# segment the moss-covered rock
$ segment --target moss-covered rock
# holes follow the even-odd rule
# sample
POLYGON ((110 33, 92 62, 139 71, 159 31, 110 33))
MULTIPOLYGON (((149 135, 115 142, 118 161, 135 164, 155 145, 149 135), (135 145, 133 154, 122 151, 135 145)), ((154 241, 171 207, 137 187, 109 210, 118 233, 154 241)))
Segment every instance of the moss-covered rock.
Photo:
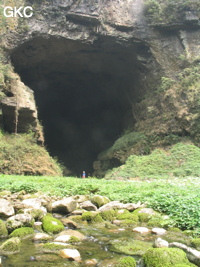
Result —
POLYGON ((164 219, 162 215, 156 214, 155 216, 154 214, 148 222, 147 225, 151 227, 167 227, 169 224, 169 219, 164 219))
POLYGON ((78 223, 82 222, 82 215, 71 215, 73 216, 70 216, 67 218, 78 223))
POLYGON ((60 237, 64 235, 65 237, 65 235, 70 236, 70 238, 72 237, 71 241, 72 240, 81 241, 85 239, 86 237, 80 232, 75 230, 69 229, 64 231, 63 231, 59 233, 57 237, 60 237), (77 239, 74 239, 75 238, 77 239))
POLYGON ((196 265, 190 263, 188 264, 176 264, 172 267, 193 267, 191 266, 195 267, 196 265))
POLYGON ((85 221, 87 221, 89 223, 100 223, 104 221, 98 212, 88 211, 89 212, 84 212, 82 216, 82 220, 85 221))
POLYGON ((105 221, 105 226, 104 224, 105 228, 110 229, 117 229, 118 228, 115 224, 111 224, 113 223, 107 221, 106 223, 105 221))
POLYGON ((29 227, 22 227, 17 229, 16 229, 8 236, 11 237, 16 237, 23 238, 27 236, 29 236, 33 234, 34 234, 34 232, 33 228, 29 227))
POLYGON ((119 260, 119 262, 114 266, 119 267, 136 267, 136 262, 134 258, 130 257, 126 257, 119 260))
POLYGON ((182 231, 182 230, 176 227, 170 227, 169 226, 168 231, 173 232, 177 232, 181 233, 182 231))
POLYGON ((8 232, 5 224, 4 221, 0 220, 0 238, 4 238, 8 236, 8 232))
POLYGON ((131 220, 135 222, 138 222, 138 216, 130 212, 126 213, 119 214, 117 215, 117 219, 122 220, 131 220))
POLYGON ((130 227, 131 226, 132 227, 137 225, 137 222, 133 220, 129 219, 124 219, 126 220, 122 220, 120 224, 121 227, 130 227))
POLYGON ((198 250, 200 250, 200 238, 196 238, 192 239, 191 243, 193 247, 194 247, 198 250))
POLYGON ((45 216, 45 212, 43 210, 39 209, 31 209, 26 213, 28 213, 36 220, 40 220, 45 216))
POLYGON ((97 195, 95 195, 91 197, 91 202, 97 206, 98 208, 110 202, 110 200, 105 196, 97 195))
POLYGON ((118 239, 112 240, 111 243, 110 250, 114 252, 121 253, 129 255, 143 255, 148 249, 152 248, 152 244, 150 243, 138 240, 135 240, 127 238, 120 238, 118 239))
POLYGON ((191 241, 191 237, 186 235, 184 232, 180 231, 167 231, 167 233, 165 235, 165 241, 166 239, 169 243, 173 242, 177 242, 182 243, 188 245, 190 245, 191 241))
POLYGON ((9 191, 5 190, 0 192, 0 197, 3 197, 7 195, 8 196, 12 195, 11 194, 11 192, 9 191))
POLYGON ((41 254, 41 252, 46 253, 57 253, 55 252, 59 253, 59 251, 67 246, 68 248, 69 246, 68 244, 64 244, 64 242, 62 246, 62 244, 58 244, 47 242, 48 243, 40 244, 39 243, 38 249, 40 252, 41 254))
POLYGON ((64 231, 64 226, 61 221, 55 218, 48 215, 47 215, 42 218, 42 224, 43 222, 42 226, 44 231, 48 233, 54 233, 54 234, 62 231, 63 229, 64 231))
POLYGON ((117 214, 117 210, 109 210, 107 211, 102 211, 101 210, 100 215, 103 219, 103 220, 108 221, 112 221, 116 218, 117 214))
POLYGON ((139 221, 138 216, 137 214, 133 213, 130 212, 126 210, 127 211, 125 211, 121 213, 117 214, 117 215, 116 219, 121 221, 120 226, 125 227, 131 226, 135 226, 138 222, 139 221))
POLYGON ((10 254, 14 254, 19 252, 20 250, 21 241, 20 240, 18 237, 15 237, 11 238, 5 241, 0 247, 0 253, 4 254, 5 255, 10 254))
POLYGON ((22 227, 32 227, 35 221, 33 217, 29 214, 18 214, 14 216, 13 216, 8 219, 7 218, 6 225, 6 226, 9 232, 11 232, 16 229, 22 227))
POLYGON ((152 217, 152 215, 151 214, 143 213, 138 213, 138 217, 140 222, 148 222, 152 217))
POLYGON ((190 264, 187 258, 186 254, 183 250, 176 248, 151 248, 143 255, 143 259, 146 267, 164 267, 162 266, 169 267, 174 267, 175 264, 190 264))

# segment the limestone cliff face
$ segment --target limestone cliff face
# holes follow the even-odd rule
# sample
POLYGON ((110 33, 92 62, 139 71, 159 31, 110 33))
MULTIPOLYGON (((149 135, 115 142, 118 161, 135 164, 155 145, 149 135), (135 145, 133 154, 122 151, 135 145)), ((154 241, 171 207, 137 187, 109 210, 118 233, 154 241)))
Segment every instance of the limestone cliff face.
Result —
MULTIPOLYGON (((70 80, 74 87, 76 74, 82 82, 91 72, 95 78, 100 77, 97 84, 101 84, 102 74, 108 83, 103 85, 106 89, 111 88, 113 100, 115 96, 115 88, 120 99, 124 99, 124 104, 120 104, 124 110, 123 121, 121 129, 129 127, 134 131, 141 132, 151 136, 155 135, 162 136, 173 134, 181 136, 188 135, 194 139, 199 137, 199 120, 200 87, 191 83, 185 87, 182 80, 187 78, 191 72, 198 74, 198 66, 200 51, 200 27, 199 18, 194 10, 183 10, 183 18, 177 23, 169 23, 153 24, 146 15, 146 9, 145 0, 81 0, 77 1, 73 0, 66 1, 62 0, 40 1, 40 4, 30 0, 25 3, 34 7, 34 16, 24 21, 14 29, 8 29, 3 39, 1 46, 8 61, 19 74, 13 74, 13 79, 7 79, 1 87, 7 97, 3 97, 1 105, 2 109, 3 127, 12 133, 15 128, 15 117, 17 108, 18 129, 22 132, 27 130, 27 126, 37 129, 38 123, 36 106, 38 102, 34 103, 34 93, 38 97, 39 104, 42 106, 41 91, 48 95, 48 88, 55 88, 58 84, 70 86, 70 80), (184 69, 191 69, 189 74, 184 69)), ((98 151, 104 150, 106 146, 101 146, 98 151)), ((107 148, 112 142, 107 144, 107 148)), ((65 95, 62 90, 61 94, 65 95)))

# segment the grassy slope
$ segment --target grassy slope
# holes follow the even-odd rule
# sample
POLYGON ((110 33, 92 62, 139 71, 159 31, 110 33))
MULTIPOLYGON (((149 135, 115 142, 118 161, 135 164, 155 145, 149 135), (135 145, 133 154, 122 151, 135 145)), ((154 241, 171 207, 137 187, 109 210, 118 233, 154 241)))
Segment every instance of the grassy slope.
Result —
POLYGON ((177 143, 168 150, 158 149, 154 150, 150 155, 141 156, 131 155, 128 159, 125 164, 119 167, 114 169, 107 172, 106 178, 119 179, 128 179, 138 177, 143 179, 151 177, 153 178, 157 177, 161 178, 180 177, 186 177, 191 176, 195 177, 199 176, 200 172, 200 148, 194 145, 187 143, 177 143))
POLYGON ((52 158, 50 156, 44 147, 37 145, 33 133, 25 134, 2 134, 0 130, 0 169, 1 173, 7 174, 30 175, 50 175, 48 176, 62 175, 61 169, 58 163, 52 158))
POLYGON ((51 178, 49 177, 38 177, 12 176, 0 175, 0 190, 11 190, 12 192, 16 192, 22 190, 29 192, 41 191, 51 195, 58 195, 63 196, 79 194, 99 194, 108 196, 112 200, 119 200, 125 202, 136 202, 140 200, 142 203, 146 202, 149 206, 154 208, 159 211, 164 212, 170 215, 176 223, 176 225, 184 229, 195 229, 198 233, 200 226, 200 198, 199 194, 200 190, 200 178, 191 178, 164 180, 128 181, 119 181, 89 178, 85 179, 62 177, 51 178))

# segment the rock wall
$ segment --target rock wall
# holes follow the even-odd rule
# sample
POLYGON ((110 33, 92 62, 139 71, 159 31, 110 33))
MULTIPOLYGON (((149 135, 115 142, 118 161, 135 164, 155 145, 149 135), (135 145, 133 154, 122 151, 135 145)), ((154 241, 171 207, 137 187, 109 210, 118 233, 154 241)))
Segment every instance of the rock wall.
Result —
MULTIPOLYGON (((39 79, 43 85, 46 81, 44 78, 50 70, 55 72, 55 68, 65 69, 65 78, 70 69, 75 73, 78 67, 80 73, 84 71, 84 66, 89 71, 102 72, 103 67, 113 77, 116 72, 118 76, 122 71, 125 87, 125 93, 128 99, 125 105, 129 106, 129 115, 124 115, 126 123, 122 128, 131 127, 133 131, 137 131, 151 135, 167 135, 171 134, 188 135, 197 140, 200 131, 195 130, 199 120, 198 104, 195 97, 199 98, 199 88, 191 88, 193 97, 180 88, 169 86, 165 87, 163 91, 159 89, 162 84, 162 77, 173 80, 172 84, 181 83, 179 75, 186 67, 190 68, 194 64, 198 64, 200 51, 200 36, 199 17, 190 11, 190 17, 187 10, 183 11, 185 19, 175 24, 162 23, 158 25, 149 21, 146 15, 146 7, 145 0, 129 0, 125 1, 117 0, 92 0, 67 1, 61 0, 43 1, 39 3, 29 0, 24 4, 33 6, 34 14, 31 18, 21 21, 16 28, 7 30, 1 43, 8 64, 13 65, 20 76, 13 72, 12 79, 7 79, 2 87, 5 94, 9 91, 9 96, 3 98, 1 103, 3 126, 8 132, 14 132, 16 127, 16 111, 17 109, 18 131, 22 132, 27 131, 28 126, 34 129, 38 128, 37 110, 32 89, 37 93, 33 87, 39 79), (103 63, 107 57, 112 64, 108 67, 103 63), (67 58, 72 57, 74 61, 67 59, 62 62, 65 54, 67 58), (51 62, 55 62, 54 70, 51 62), (111 58, 115 53, 116 59, 111 58), (31 85, 31 89, 25 85, 31 85)), ((111 86, 116 87, 117 82, 111 86)), ((69 80, 63 80, 63 84, 69 80)))

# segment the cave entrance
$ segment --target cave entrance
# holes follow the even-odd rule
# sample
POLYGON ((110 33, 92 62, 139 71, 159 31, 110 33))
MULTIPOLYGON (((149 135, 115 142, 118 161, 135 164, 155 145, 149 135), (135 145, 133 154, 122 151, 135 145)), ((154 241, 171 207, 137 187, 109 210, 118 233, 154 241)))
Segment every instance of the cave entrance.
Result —
POLYGON ((113 40, 99 40, 92 44, 85 44, 78 41, 72 41, 60 38, 40 38, 38 37, 21 45, 12 52, 11 59, 16 71, 20 74, 22 81, 34 91, 39 119, 44 127, 45 141, 47 148, 52 156, 56 156, 74 175, 80 176, 83 170, 92 175, 93 169, 93 163, 96 159, 98 154, 111 146, 120 135, 130 124, 134 124, 131 108, 131 102, 138 94, 135 88, 139 87, 138 64, 136 57, 136 45, 122 45, 113 40))

